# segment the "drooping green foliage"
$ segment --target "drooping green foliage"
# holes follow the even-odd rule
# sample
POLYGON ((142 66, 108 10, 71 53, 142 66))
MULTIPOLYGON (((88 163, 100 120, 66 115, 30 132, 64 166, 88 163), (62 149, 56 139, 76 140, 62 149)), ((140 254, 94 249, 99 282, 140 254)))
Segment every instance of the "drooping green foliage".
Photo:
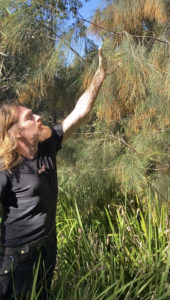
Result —
POLYGON ((71 42, 72 36, 82 32, 84 28, 76 24, 77 11, 82 5, 79 0, 71 1, 50 1, 44 0, 40 1, 32 0, 34 1, 19 0, 15 1, 7 0, 3 0, 0 4, 0 37, 1 87, 0 101, 17 96, 21 102, 36 102, 47 97, 51 94, 52 102, 54 102, 55 86, 55 79, 58 74, 58 70, 65 65, 68 51, 77 52, 71 46, 71 42), (70 20, 69 28, 66 27, 64 22, 70 20))
MULTIPOLYGON (((88 163, 89 156, 93 158, 95 169, 107 169, 109 163, 109 176, 113 177, 120 185, 123 193, 127 191, 144 194, 148 186, 159 193, 160 199, 168 201, 169 195, 169 172, 170 122, 169 107, 170 109, 169 78, 169 52, 168 29, 168 1, 136 1, 128 0, 125 6, 125 1, 109 1, 109 5, 102 11, 97 10, 93 21, 97 26, 92 25, 91 30, 95 33, 103 38, 103 51, 107 60, 108 74, 97 101, 96 114, 99 122, 96 128, 101 134, 91 135, 92 141, 91 146, 88 147, 87 158, 83 157, 90 170, 91 159, 88 163), (100 26, 112 31, 112 32, 100 28, 100 26), (159 37, 159 41, 153 39, 159 37), (105 134, 103 131, 103 126, 105 129, 105 134)), ((88 84, 89 77, 89 68, 84 76, 84 82, 88 84)), ((92 72, 96 67, 95 61, 90 67, 92 72)))

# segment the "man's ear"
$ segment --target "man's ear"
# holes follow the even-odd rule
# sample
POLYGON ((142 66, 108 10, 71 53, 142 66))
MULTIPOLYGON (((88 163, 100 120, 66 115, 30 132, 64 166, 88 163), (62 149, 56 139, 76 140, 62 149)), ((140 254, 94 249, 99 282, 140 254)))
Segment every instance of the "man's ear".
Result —
POLYGON ((21 136, 21 130, 19 129, 17 125, 14 125, 8 132, 10 133, 8 134, 15 136, 16 139, 19 139, 21 136))
POLYGON ((16 132, 15 133, 16 138, 19 139, 22 137, 21 132, 21 130, 17 128, 16 132))

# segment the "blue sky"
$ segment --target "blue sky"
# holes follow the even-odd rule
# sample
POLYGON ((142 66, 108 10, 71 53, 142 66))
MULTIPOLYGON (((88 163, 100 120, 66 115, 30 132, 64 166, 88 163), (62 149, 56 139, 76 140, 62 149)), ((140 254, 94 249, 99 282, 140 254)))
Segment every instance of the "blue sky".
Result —
MULTIPOLYGON (((103 0, 91 0, 87 2, 84 1, 86 0, 83 0, 82 3, 83 3, 83 7, 79 10, 80 14, 86 19, 90 21, 92 16, 93 16, 97 8, 101 8, 104 7, 105 1, 103 0)), ((101 41, 94 36, 90 34, 89 33, 89 38, 93 39, 98 46, 101 46, 101 41)), ((85 23, 86 26, 89 26, 88 23, 85 23)))
MULTIPOLYGON (((82 16, 84 18, 90 21, 96 10, 96 9, 100 7, 101 9, 106 3, 106 1, 104 0, 90 0, 87 2, 84 0, 82 0, 83 7, 80 10, 79 8, 79 12, 82 16)), ((81 39, 78 44, 75 44, 73 40, 72 45, 72 46, 82 57, 84 53, 84 42, 83 38, 81 42, 81 39)), ((88 33, 88 37, 93 40, 100 48, 101 44, 101 41, 98 37, 96 40, 96 36, 92 35, 93 34, 88 33)), ((69 54, 68 52, 68 61, 72 61, 74 55, 71 51, 69 54)), ((87 27, 91 24, 89 24, 85 22, 85 24, 87 27)), ((67 25, 68 27, 68 22, 67 25)))
POLYGON ((84 1, 86 0, 83 0, 82 3, 83 3, 83 7, 79 10, 80 14, 82 14, 83 17, 88 19, 89 21, 90 19, 90 18, 94 13, 97 8, 101 5, 101 1, 99 0, 91 0, 87 2, 84 1))

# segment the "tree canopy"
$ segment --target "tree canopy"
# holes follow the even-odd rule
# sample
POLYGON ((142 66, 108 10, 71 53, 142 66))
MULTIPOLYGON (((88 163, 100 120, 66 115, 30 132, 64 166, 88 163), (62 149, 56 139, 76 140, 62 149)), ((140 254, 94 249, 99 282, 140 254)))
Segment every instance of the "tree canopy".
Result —
POLYGON ((71 46, 71 39, 74 32, 74 37, 83 30, 82 26, 78 25, 76 21, 78 8, 82 5, 80 1, 45 1, 47 0, 37 1, 36 0, 28 1, 22 0, 18 1, 3 0, 0 5, 0 26, 1 76, 1 93, 0 97, 1 101, 6 98, 10 98, 18 94, 20 102, 35 101, 39 100, 44 97, 49 96, 48 89, 52 95, 54 90, 55 80, 61 67, 65 64, 69 49, 78 55, 76 51, 71 46), (69 30, 65 25, 65 21, 69 22, 70 18, 69 30))
MULTIPOLYGON (((119 183, 123 193, 126 189, 130 192, 143 192, 150 185, 160 193, 161 197, 167 199, 169 175, 169 113, 170 100, 169 89, 169 31, 168 22, 170 9, 169 0, 120 0, 114 1, 108 0, 103 10, 98 9, 94 15, 88 30, 100 37, 103 42, 102 48, 107 62, 108 75, 97 100, 97 104, 91 116, 90 123, 95 132, 94 143, 87 142, 84 160, 76 161, 83 168, 80 162, 86 161, 86 168, 89 163, 88 156, 94 157, 95 166, 106 169, 110 166, 109 176, 119 183), (101 135, 96 133, 104 128, 101 135)), ((81 1, 26 0, 2 0, 0 6, 0 102, 17 96, 20 102, 30 104, 34 109, 43 111, 47 121, 53 123, 70 111, 78 97, 89 84, 97 66, 97 46, 88 39, 86 27, 87 23, 79 13, 79 9, 82 5, 81 1), (72 44, 79 39, 85 39, 87 47, 83 59, 72 44), (68 63, 68 54, 70 50, 75 55, 74 59, 68 63)))

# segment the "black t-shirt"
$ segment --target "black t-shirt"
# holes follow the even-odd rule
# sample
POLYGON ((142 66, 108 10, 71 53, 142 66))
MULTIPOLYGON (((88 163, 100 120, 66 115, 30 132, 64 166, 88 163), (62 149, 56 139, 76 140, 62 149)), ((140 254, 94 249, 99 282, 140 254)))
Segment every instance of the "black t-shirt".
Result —
POLYGON ((61 124, 54 127, 50 138, 43 142, 39 143, 37 155, 34 159, 28 159, 24 157, 22 162, 11 172, 5 171, 0 172, 0 201, 2 205, 1 239, 1 244, 5 246, 15 246, 22 245, 47 235, 55 225, 57 195, 58 191, 57 184, 56 155, 57 152, 61 147, 63 132, 61 124))

